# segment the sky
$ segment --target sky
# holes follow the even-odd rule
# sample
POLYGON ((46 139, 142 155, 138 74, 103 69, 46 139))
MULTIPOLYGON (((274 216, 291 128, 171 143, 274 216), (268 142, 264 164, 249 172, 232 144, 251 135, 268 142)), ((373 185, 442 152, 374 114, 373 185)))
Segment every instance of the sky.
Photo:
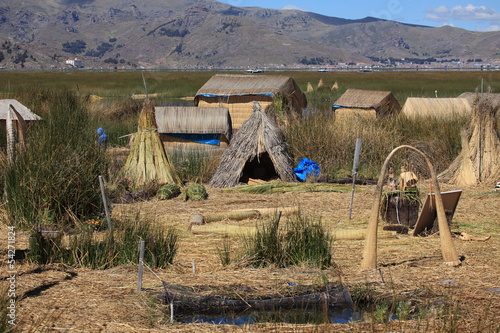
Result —
POLYGON ((500 0, 468 0, 464 1, 458 0, 358 0, 352 1, 342 0, 220 0, 218 1, 240 7, 259 7, 277 9, 297 9, 334 17, 349 19, 359 19, 369 16, 406 23, 436 27, 448 25, 473 31, 500 31, 500 0))

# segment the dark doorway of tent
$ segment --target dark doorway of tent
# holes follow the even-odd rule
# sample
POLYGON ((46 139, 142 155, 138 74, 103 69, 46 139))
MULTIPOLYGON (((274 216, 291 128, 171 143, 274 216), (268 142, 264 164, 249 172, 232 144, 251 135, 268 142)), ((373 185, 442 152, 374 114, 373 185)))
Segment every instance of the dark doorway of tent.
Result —
POLYGON ((263 152, 253 159, 246 162, 241 176, 239 182, 248 183, 251 179, 256 180, 267 181, 276 180, 280 178, 274 167, 274 165, 268 153, 267 152, 263 152))

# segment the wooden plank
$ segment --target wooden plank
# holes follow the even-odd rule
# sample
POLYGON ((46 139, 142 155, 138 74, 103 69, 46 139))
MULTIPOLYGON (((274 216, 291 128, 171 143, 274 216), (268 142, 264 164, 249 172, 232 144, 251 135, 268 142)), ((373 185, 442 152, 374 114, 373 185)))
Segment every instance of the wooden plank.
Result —
MULTIPOLYGON (((437 216, 435 200, 435 193, 428 193, 418 218, 413 232, 413 236, 417 236, 427 230, 431 230, 433 226, 435 220, 437 216)), ((452 218, 461 195, 462 191, 460 190, 455 190, 457 191, 441 192, 444 210, 449 214, 450 218, 452 218)))

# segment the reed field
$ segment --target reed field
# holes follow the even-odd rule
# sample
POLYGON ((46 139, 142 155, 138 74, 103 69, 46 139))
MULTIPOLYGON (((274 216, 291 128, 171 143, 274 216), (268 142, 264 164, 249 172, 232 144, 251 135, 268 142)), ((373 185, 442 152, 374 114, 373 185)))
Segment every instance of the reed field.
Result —
MULTIPOLYGON (((391 91, 402 106, 408 97, 456 97, 464 92, 500 92, 500 72, 330 72, 326 73, 297 71, 264 73, 291 76, 305 93, 310 82, 315 91, 307 92, 308 109, 304 116, 282 127, 294 164, 305 156, 321 165, 321 177, 340 180, 351 176, 356 139, 362 138, 362 150, 357 177, 367 181, 363 185, 316 183, 316 178, 302 184, 275 182, 218 189, 207 185, 217 166, 218 155, 197 154, 169 156, 182 182, 182 193, 192 183, 206 184, 207 200, 189 200, 182 194, 166 200, 154 196, 161 184, 154 183, 133 187, 133 182, 123 177, 120 164, 127 158, 130 135, 138 130, 138 121, 146 92, 156 105, 192 105, 195 93, 215 72, 168 72, 17 72, 1 71, 0 98, 15 98, 45 120, 28 126, 26 147, 11 164, 7 163, 5 129, 0 129, 0 168, 4 176, 0 181, 0 190, 4 193, 0 208, 0 253, 7 258, 8 228, 15 228, 15 297, 7 291, 12 287, 4 270, 0 275, 0 331, 11 332, 165 332, 499 332, 500 300, 498 277, 500 273, 499 210, 500 191, 495 192, 493 183, 464 186, 441 184, 441 191, 463 191, 452 221, 453 240, 462 263, 454 268, 443 264, 439 234, 419 237, 378 229, 378 270, 371 272, 359 270, 375 185, 366 185, 377 180, 385 157, 398 145, 411 145, 426 153, 438 173, 447 169, 462 150, 461 133, 469 128, 470 117, 413 119, 404 116, 373 120, 357 117, 348 122, 333 121, 332 104, 349 88, 391 91), (169 307, 158 300, 166 283, 184 287, 199 296, 245 300, 287 297, 339 285, 348 287, 356 309, 363 313, 363 319, 332 323, 325 312, 311 322, 275 320, 239 325, 215 325, 204 322, 182 323, 176 313, 171 323, 169 307), (145 268, 141 292, 137 292, 139 240, 146 241, 145 268), (97 176, 104 176, 113 229, 108 229, 97 176), (15 299, 17 326, 9 325, 5 304, 15 299), (104 128, 109 139, 106 149, 96 144, 98 127, 104 128), (195 215, 208 216, 225 216, 198 226, 191 223, 195 215), (456 232, 467 233, 483 240, 463 241, 456 232), (42 237, 43 232, 57 229, 57 237, 42 237), (244 218, 230 219, 231 212, 244 218)), ((400 152, 392 161, 394 171, 406 166, 417 174, 420 200, 434 190, 425 162, 415 154, 400 152)), ((496 110, 496 133, 500 135, 500 114, 496 110)))

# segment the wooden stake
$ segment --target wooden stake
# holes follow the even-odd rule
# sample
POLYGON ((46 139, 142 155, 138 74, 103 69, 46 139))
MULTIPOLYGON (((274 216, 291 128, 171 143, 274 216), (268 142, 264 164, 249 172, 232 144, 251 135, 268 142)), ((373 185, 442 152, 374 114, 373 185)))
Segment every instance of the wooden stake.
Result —
POLYGON ((139 255, 138 274, 138 278, 137 291, 140 292, 142 291, 142 285, 144 260, 145 242, 146 241, 142 240, 140 242, 139 248, 140 247, 139 255))
POLYGON ((98 176, 100 185, 102 199, 105 211, 105 213, 107 221, 108 229, 111 235, 111 237, 113 236, 113 232, 112 225, 109 208, 107 203, 107 199, 104 186, 104 182, 102 176, 100 175, 98 176))

